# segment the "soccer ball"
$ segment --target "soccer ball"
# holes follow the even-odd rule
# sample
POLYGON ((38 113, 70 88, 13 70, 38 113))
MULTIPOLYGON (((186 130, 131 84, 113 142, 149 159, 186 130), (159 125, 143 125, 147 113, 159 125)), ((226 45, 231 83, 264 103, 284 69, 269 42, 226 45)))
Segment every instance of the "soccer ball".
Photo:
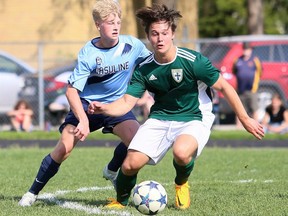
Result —
POLYGON ((164 187, 159 183, 155 181, 149 180, 151 181, 144 181, 134 187, 132 199, 135 206, 138 211, 143 214, 148 215, 155 215, 160 212, 163 211, 167 204, 167 194, 164 187))

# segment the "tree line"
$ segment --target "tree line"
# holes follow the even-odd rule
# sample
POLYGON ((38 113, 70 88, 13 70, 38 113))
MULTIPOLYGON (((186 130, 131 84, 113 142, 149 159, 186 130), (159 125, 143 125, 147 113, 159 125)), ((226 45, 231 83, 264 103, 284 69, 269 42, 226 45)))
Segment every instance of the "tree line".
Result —
MULTIPOLYGON (((178 38, 191 40, 201 38, 215 38, 223 36, 227 36, 253 34, 274 34, 279 35, 288 33, 288 18, 287 14, 288 8, 288 0, 204 0, 122 0, 118 0, 122 8, 123 13, 122 24, 122 31, 126 34, 131 34, 140 38, 147 38, 140 24, 136 19, 135 15, 135 11, 140 8, 155 3, 165 4, 169 7, 179 10, 183 16, 182 20, 179 23, 176 37, 178 38)), ((89 9, 94 1, 80 0, 62 0, 60 1, 52 1, 56 8, 61 8, 62 5, 67 12, 71 5, 77 4, 79 8, 84 10, 89 9)), ((57 16, 57 20, 59 20, 59 16, 57 16)))

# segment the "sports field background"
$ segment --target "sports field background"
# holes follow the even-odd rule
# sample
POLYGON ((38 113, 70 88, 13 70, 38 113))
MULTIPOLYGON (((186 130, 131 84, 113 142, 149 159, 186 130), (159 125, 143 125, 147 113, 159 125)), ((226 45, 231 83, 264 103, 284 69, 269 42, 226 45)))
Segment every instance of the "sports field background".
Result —
MULTIPOLYGON (((288 156, 287 139, 282 137, 270 139, 268 135, 263 141, 258 141, 248 136, 239 135, 245 138, 235 140, 227 139, 219 134, 222 140, 216 139, 215 135, 196 162, 195 168, 189 180, 191 187, 191 207, 185 211, 180 211, 174 208, 174 187, 173 182, 175 175, 172 163, 171 150, 158 166, 147 166, 139 172, 138 181, 153 180, 160 182, 166 188, 168 195, 168 206, 161 215, 246 215, 288 215, 288 156), (224 147, 216 143, 227 143, 224 147), (273 147, 273 143, 278 143, 278 147, 273 147), (266 148, 262 143, 267 143, 266 148)), ((92 147, 86 144, 85 148, 81 148, 80 142, 70 156, 62 165, 58 173, 47 185, 39 195, 39 199, 32 207, 26 208, 19 207, 17 203, 21 197, 29 188, 37 172, 42 159, 53 149, 49 146, 44 148, 38 145, 29 145, 25 147, 15 144, 0 149, 0 215, 25 215, 38 215, 68 215, 139 215, 131 203, 125 210, 113 211, 103 208, 109 197, 115 197, 115 193, 111 183, 102 178, 102 169, 112 156, 114 147, 92 147)), ((95 144, 100 141, 92 138, 88 141, 95 144)), ((0 144, 10 139, 4 139, 0 137, 0 144)), ((29 138, 26 142, 37 142, 29 138)), ((11 137, 9 142, 14 142, 15 138, 11 137)), ((52 138, 51 145, 57 142, 52 138)), ((40 134, 34 133, 35 139, 40 134)), ((233 137, 237 138, 237 132, 233 137)))

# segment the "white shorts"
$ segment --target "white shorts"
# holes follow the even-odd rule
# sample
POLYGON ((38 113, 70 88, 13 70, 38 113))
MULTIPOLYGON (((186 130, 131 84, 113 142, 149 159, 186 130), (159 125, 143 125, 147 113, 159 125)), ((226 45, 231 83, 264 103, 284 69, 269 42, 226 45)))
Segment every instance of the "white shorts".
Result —
POLYGON ((149 119, 142 125, 141 125, 136 134, 129 145, 128 149, 136 150, 145 154, 150 157, 148 164, 153 165, 159 163, 168 151, 172 146, 177 137, 182 134, 187 134, 193 136, 197 140, 198 144, 197 157, 200 155, 204 147, 208 141, 210 136, 211 130, 212 125, 214 120, 214 114, 210 120, 205 119, 205 123, 197 120, 186 122, 166 121, 154 119, 149 119))

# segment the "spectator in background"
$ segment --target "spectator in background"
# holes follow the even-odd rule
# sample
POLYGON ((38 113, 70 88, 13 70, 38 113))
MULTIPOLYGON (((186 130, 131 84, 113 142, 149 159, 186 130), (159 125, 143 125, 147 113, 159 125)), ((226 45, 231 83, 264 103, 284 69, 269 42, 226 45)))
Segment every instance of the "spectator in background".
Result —
POLYGON ((262 121, 263 124, 266 131, 266 132, 283 134, 288 132, 288 110, 284 107, 283 103, 279 94, 275 94, 272 98, 272 101, 270 105, 266 107, 265 111, 265 115, 262 121))
POLYGON ((14 107, 14 109, 8 112, 7 115, 9 116, 11 124, 11 130, 14 131, 22 131, 29 132, 31 131, 33 127, 32 123, 33 111, 30 105, 27 101, 23 100, 19 100, 14 107))
MULTIPOLYGON (((256 120, 258 120, 257 112, 258 108, 257 96, 257 92, 262 72, 262 68, 261 63, 258 57, 254 56, 252 48, 249 43, 245 42, 243 45, 243 54, 234 61, 232 71, 236 75, 237 83, 237 87, 238 85, 237 91, 244 106, 249 115, 256 120)), ((238 128, 242 125, 237 117, 236 123, 238 128)))

